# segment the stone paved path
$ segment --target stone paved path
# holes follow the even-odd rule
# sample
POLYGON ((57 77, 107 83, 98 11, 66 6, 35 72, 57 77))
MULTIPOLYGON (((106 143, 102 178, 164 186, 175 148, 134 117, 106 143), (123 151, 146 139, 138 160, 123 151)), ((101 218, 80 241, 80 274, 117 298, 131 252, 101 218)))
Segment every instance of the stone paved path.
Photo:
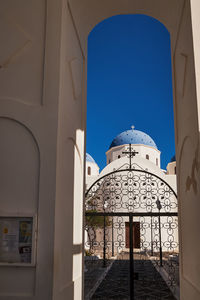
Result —
MULTIPOLYGON (((134 271, 137 275, 138 279, 134 281, 135 300, 175 300, 171 292, 167 286, 165 282, 160 275, 156 270, 150 260, 143 260, 135 259, 134 264, 134 271)), ((129 260, 116 260, 107 274, 105 278, 101 283, 91 299, 97 299, 106 300, 110 299, 121 300, 129 299, 129 260)))
POLYGON ((113 263, 112 262, 111 260, 107 262, 107 265, 105 269, 103 266, 103 260, 95 260, 93 261, 85 261, 85 267, 87 271, 85 272, 84 277, 84 299, 90 299, 90 295, 92 295, 95 290, 101 282, 107 272, 109 268, 109 265, 113 263))

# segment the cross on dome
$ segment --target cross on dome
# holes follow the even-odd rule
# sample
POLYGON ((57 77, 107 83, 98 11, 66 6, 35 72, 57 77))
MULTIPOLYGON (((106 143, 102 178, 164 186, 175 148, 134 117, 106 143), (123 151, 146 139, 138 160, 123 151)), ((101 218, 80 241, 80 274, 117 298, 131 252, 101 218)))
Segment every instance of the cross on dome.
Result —
POLYGON ((131 144, 130 143, 129 146, 128 151, 123 151, 122 153, 128 156, 129 158, 129 169, 131 169, 132 162, 132 158, 137 154, 139 154, 139 152, 135 152, 137 151, 133 150, 131 144))
POLYGON ((132 124, 131 129, 134 130, 135 128, 134 124, 133 126, 132 124))

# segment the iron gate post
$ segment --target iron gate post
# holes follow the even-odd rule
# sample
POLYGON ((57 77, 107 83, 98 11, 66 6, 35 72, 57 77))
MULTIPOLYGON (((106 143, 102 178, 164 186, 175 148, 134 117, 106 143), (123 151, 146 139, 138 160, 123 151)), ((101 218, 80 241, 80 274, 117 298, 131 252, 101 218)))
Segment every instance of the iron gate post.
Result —
POLYGON ((153 225, 152 220, 152 215, 151 217, 151 256, 153 256, 153 227, 152 229, 153 225))
POLYGON ((114 234, 113 221, 113 216, 112 218, 112 258, 114 255, 114 234))
POLYGON ((161 227, 160 214, 159 215, 159 236, 160 250, 160 266, 162 267, 163 266, 162 259, 162 246, 161 242, 162 244, 161 235, 161 227))
POLYGON ((130 225, 129 232, 130 248, 130 300, 133 300, 134 298, 134 265, 133 248, 133 217, 131 213, 130 212, 129 219, 129 227, 130 225))
POLYGON ((106 227, 105 229, 106 225, 105 216, 104 217, 104 227, 103 236, 104 240, 103 253, 103 267, 106 267, 106 240, 105 233, 106 227))
POLYGON ((162 207, 161 203, 159 199, 157 199, 156 203, 159 213, 158 219, 159 221, 159 237, 160 251, 160 265, 162 268, 162 246, 161 241, 162 243, 161 236, 161 228, 160 215, 160 211, 162 207))

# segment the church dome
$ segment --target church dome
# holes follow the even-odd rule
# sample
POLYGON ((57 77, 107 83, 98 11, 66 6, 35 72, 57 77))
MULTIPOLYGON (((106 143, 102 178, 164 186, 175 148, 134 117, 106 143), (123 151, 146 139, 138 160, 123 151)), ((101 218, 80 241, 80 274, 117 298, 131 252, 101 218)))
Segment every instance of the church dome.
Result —
POLYGON ((86 154, 86 161, 89 162, 96 163, 94 159, 93 160, 92 156, 87 153, 86 154))
POLYGON ((153 147, 157 149, 157 147, 155 143, 151 137, 145 133, 141 131, 137 130, 134 130, 134 127, 131 128, 133 129, 125 131, 116 136, 112 142, 109 149, 110 149, 113 147, 122 145, 127 144, 141 144, 153 147))

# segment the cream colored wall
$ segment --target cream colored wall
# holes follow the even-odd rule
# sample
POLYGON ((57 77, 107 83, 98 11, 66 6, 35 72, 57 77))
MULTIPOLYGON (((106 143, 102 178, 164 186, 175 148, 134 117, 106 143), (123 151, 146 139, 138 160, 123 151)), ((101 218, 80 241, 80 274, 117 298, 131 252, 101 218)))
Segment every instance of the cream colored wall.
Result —
POLYGON ((2 0, 0 4, 1 18, 0 34, 2 42, 0 52, 0 103, 1 171, 1 176, 4 187, 1 191, 1 202, 0 215, 15 215, 19 216, 33 215, 37 217, 37 225, 36 262, 34 266, 0 266, 0 299, 35 299, 39 300, 62 299, 82 299, 82 240, 83 188, 84 165, 83 156, 84 148, 85 100, 85 92, 83 88, 85 77, 84 58, 74 24, 66 1, 31 1, 20 0, 15 3, 2 0))
POLYGON ((82 295, 82 245, 83 197, 84 158, 85 120, 85 96, 83 87, 86 71, 84 61, 84 55, 82 51, 73 21, 73 17, 67 4, 67 0, 62 2, 62 19, 61 29, 62 35, 61 39, 60 66, 60 87, 58 119, 57 162, 56 198, 55 215, 55 232, 54 255, 54 282, 53 299, 81 299, 82 295))
POLYGON ((199 46, 199 25, 200 5, 199 1, 191 1, 192 7, 192 19, 193 31, 191 28, 190 1, 185 1, 180 22, 180 27, 175 50, 174 61, 174 69, 175 99, 174 103, 175 107, 176 152, 177 161, 179 208, 179 219, 181 254, 180 275, 181 273, 181 299, 185 300, 190 298, 195 300, 200 298, 200 263, 198 258, 200 251, 199 220, 200 203, 199 202, 199 176, 198 172, 199 150, 199 120, 198 105, 199 101, 198 92, 199 80, 198 82, 199 66, 198 58, 199 46), (198 83, 196 90, 196 81, 198 83))
POLYGON ((99 0, 69 0, 70 5, 79 34, 81 43, 86 54, 87 45, 86 41, 89 33, 98 23, 105 19, 115 15, 122 14, 145 14, 153 17, 158 20, 166 26, 171 34, 172 50, 176 42, 176 35, 178 30, 182 7, 183 7, 183 0, 171 0, 165 1, 155 0, 152 2, 148 0, 137 0, 133 1, 129 0, 121 2, 121 0, 109 0, 109 4, 107 0, 97 1, 99 0))
POLYGON ((48 27, 46 32, 46 21, 47 1, 28 1, 23 0, 10 2, 2 0, 0 4, 1 18, 0 34, 1 38, 0 61, 0 135, 1 141, 0 170, 4 188, 1 188, 0 215, 22 215, 33 214, 37 216, 37 222, 36 265, 29 267, 0 266, 0 299, 52 299, 54 227, 54 221, 56 166, 57 111, 59 84, 59 38, 60 34, 58 4, 48 1, 48 27), (44 45, 49 45, 45 52, 44 45))

